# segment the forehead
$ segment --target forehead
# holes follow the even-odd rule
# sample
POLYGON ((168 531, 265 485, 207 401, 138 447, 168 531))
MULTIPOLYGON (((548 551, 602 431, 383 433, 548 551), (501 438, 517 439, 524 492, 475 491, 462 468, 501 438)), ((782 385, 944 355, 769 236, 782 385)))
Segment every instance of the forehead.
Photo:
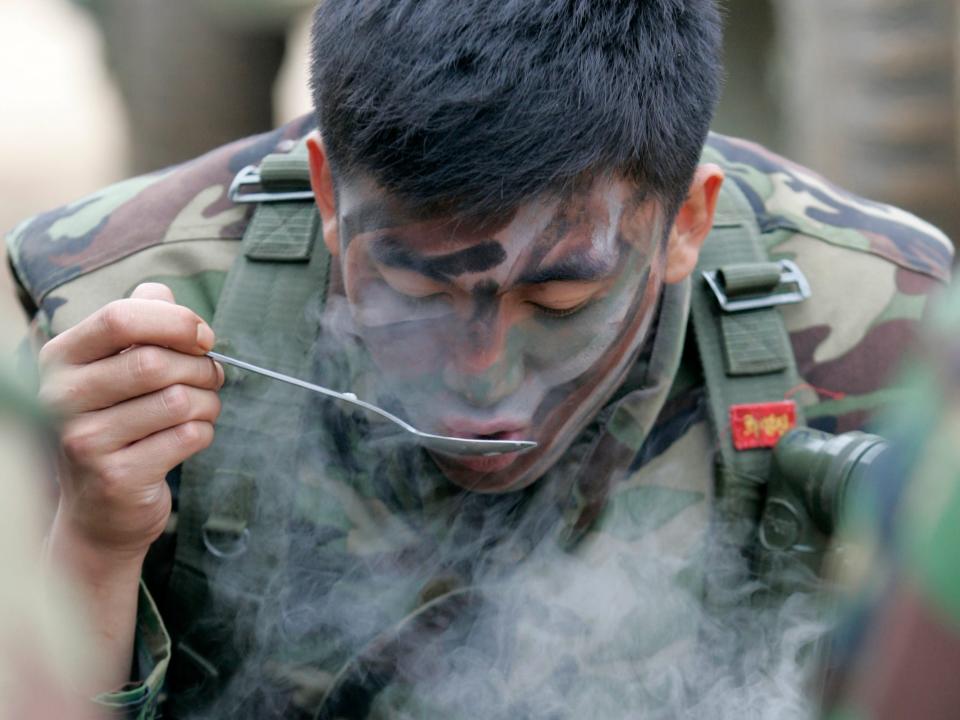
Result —
POLYGON ((439 280, 451 275, 482 275, 501 284, 540 267, 555 266, 571 260, 606 266, 615 262, 623 241, 644 242, 654 232, 657 204, 641 196, 634 185, 626 180, 608 177, 597 177, 565 193, 534 200, 502 216, 470 221, 438 217, 422 218, 411 212, 398 200, 369 181, 353 181, 339 185, 337 210, 340 226, 341 244, 351 252, 364 252, 376 262, 413 269, 439 280), (624 239, 624 230, 632 236, 624 239))

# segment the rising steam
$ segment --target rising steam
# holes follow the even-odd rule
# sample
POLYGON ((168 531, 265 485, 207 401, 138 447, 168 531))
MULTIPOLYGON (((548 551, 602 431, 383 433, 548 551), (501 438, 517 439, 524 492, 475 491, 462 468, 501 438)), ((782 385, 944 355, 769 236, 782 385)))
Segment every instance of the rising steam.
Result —
MULTIPOLYGON (((681 543, 651 525, 626 534, 608 529, 613 520, 602 514, 593 530, 570 540, 573 465, 559 467, 527 490, 500 495, 480 495, 454 488, 419 449, 393 440, 367 419, 312 400, 301 431, 264 450, 250 553, 222 564, 215 585, 243 589, 260 597, 257 603, 237 602, 242 593, 218 591, 214 612, 234 633, 239 666, 215 704, 197 711, 197 717, 338 717, 556 720, 568 718, 801 719, 813 714, 809 693, 812 649, 830 625, 821 597, 810 588, 782 597, 771 596, 758 581, 744 582, 705 601, 714 575, 748 577, 740 553, 718 553, 710 543, 718 528, 692 527, 681 543), (277 471, 279 457, 296 457, 294 473, 277 471)), ((338 353, 316 350, 317 379, 333 387, 355 389, 363 370, 341 360, 352 341, 350 333, 329 324, 324 347, 338 337, 338 353)), ((644 514, 667 517, 669 497, 649 492, 644 514)), ((682 468, 661 467, 660 475, 683 472, 682 468)))

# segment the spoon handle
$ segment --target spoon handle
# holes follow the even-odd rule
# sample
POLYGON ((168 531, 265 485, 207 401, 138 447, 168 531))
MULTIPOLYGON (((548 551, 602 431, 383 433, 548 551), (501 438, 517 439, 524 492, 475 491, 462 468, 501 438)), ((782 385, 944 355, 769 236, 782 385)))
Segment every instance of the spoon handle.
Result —
POLYGON ((280 381, 348 402, 353 402, 357 400, 355 396, 345 394, 271 370, 213 351, 209 351, 205 355, 219 362, 230 365, 280 381))
POLYGON ((417 437, 421 445, 454 454, 465 455, 479 454, 492 455, 508 452, 523 452, 536 446, 535 442, 518 440, 499 440, 449 437, 422 432, 400 418, 378 406, 359 399, 352 393, 343 393, 265 368, 210 350, 205 355, 219 362, 230 365, 327 396, 336 400, 356 406, 380 416, 394 423, 407 432, 417 437))

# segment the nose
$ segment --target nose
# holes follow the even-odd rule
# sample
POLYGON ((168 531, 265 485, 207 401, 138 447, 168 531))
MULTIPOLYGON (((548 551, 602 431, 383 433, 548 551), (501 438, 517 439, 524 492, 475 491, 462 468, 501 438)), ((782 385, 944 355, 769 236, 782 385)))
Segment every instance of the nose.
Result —
POLYGON ((487 317, 470 319, 464 324, 462 332, 455 339, 450 358, 444 369, 444 381, 449 388, 464 397, 470 404, 482 407, 494 405, 517 390, 524 376, 523 355, 517 338, 510 339, 508 322, 502 311, 487 317))

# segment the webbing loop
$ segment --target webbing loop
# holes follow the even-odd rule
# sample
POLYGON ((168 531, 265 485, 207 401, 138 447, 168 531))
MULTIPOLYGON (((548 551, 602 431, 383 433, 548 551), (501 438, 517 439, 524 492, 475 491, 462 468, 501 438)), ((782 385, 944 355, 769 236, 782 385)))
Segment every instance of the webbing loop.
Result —
POLYGON ((306 143, 307 138, 302 138, 289 153, 272 153, 263 158, 259 166, 251 165, 243 168, 236 176, 231 184, 228 193, 230 200, 236 203, 268 203, 313 200, 306 143))

